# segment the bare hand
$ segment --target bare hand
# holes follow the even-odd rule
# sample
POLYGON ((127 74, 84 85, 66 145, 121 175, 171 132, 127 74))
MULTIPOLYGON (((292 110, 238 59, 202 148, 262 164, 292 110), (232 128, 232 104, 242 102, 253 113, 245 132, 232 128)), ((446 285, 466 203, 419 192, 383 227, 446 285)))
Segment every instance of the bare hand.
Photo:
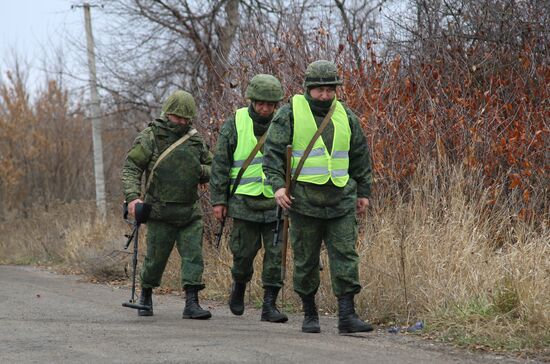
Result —
POLYGON ((369 206, 369 199, 367 198, 358 198, 357 201, 356 206, 356 210, 358 214, 361 214, 365 212, 367 207, 369 206))
POLYGON ((130 216, 134 217, 135 215, 135 205, 139 203, 143 203, 143 202, 140 198, 134 200, 129 203, 128 204, 128 211, 130 216))
POLYGON ((216 219, 220 221, 224 219, 226 217, 227 211, 227 206, 225 205, 217 205, 213 206, 213 212, 216 219))
POLYGON ((276 201, 279 206, 285 209, 289 209, 291 206, 292 202, 292 198, 286 194, 286 188, 281 188, 275 192, 274 196, 276 201))

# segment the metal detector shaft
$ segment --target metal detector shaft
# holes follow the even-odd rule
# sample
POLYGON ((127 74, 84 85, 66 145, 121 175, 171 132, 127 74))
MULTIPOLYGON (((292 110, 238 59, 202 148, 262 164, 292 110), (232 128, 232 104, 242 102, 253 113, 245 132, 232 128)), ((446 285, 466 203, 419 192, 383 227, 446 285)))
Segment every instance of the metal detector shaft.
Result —
POLYGON ((133 239, 134 243, 132 265, 133 270, 132 275, 132 287, 130 301, 122 304, 122 306, 141 310, 151 310, 153 307, 138 304, 135 299, 136 293, 136 279, 138 258, 139 228, 142 223, 146 223, 152 208, 151 204, 143 203, 135 203, 134 216, 135 219, 133 223, 128 220, 129 211, 127 202, 125 201, 123 209, 123 219, 127 222, 133 225, 133 230, 130 235, 126 235, 128 238, 124 248, 126 251, 133 239))
POLYGON ((121 306, 141 310, 151 310, 151 306, 142 305, 136 302, 135 298, 136 284, 137 263, 138 259, 139 228, 140 224, 138 222, 134 222, 134 228, 132 233, 129 237, 128 241, 125 247, 126 250, 133 239, 134 243, 132 264, 133 268, 132 277, 132 287, 131 296, 129 302, 123 302, 121 306))
POLYGON ((132 290, 130 302, 132 303, 135 302, 135 298, 136 278, 137 263, 138 257, 138 253, 139 231, 139 225, 136 221, 135 228, 134 246, 133 257, 133 273, 132 286, 132 290))

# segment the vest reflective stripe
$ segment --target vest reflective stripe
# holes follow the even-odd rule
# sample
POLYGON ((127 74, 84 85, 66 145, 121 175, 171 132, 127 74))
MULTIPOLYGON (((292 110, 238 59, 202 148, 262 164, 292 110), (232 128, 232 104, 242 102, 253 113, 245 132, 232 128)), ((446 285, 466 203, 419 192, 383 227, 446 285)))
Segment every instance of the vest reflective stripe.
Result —
POLYGON ((346 158, 347 160, 349 154, 348 151, 335 151, 332 153, 332 157, 333 159, 338 158, 346 158))
MULTIPOLYGON (((334 113, 331 119, 334 126, 334 136, 330 155, 321 135, 316 141, 304 164, 300 174, 297 179, 299 181, 321 185, 326 183, 330 180, 335 185, 339 187, 345 186, 349 179, 348 169, 349 165, 349 154, 351 135, 351 131, 346 111, 340 102, 335 100, 336 104, 334 113)), ((303 95, 295 95, 292 99, 292 104, 294 129, 292 145, 293 149, 292 167, 294 173, 298 164, 303 156, 304 152, 313 136, 317 130, 317 124, 306 99, 303 95)))
MULTIPOLYGON (((235 121, 237 133, 237 146, 233 155, 233 163, 230 174, 230 188, 233 189, 239 171, 248 157, 255 147, 258 141, 254 134, 253 121, 250 117, 248 111, 247 107, 236 110, 235 121)), ((263 157, 262 153, 259 151, 245 171, 240 180, 237 188, 235 192, 237 194, 255 196, 263 195, 270 198, 274 197, 271 185, 264 184, 266 179, 262 169, 263 157)))
MULTIPOLYGON (((252 183, 260 182, 262 181, 262 177, 251 177, 249 178, 241 178, 239 184, 239 186, 246 185, 252 183)), ((231 180, 231 184, 234 184, 236 180, 232 178, 231 180)))
MULTIPOLYGON (((309 154, 310 157, 320 156, 324 156, 325 154, 325 149, 323 148, 315 148, 314 150, 313 148, 309 154)), ((302 157, 305 151, 304 150, 296 151, 293 150, 292 155, 295 157, 302 157)))
MULTIPOLYGON (((324 175, 329 173, 329 172, 328 168, 324 167, 303 167, 301 171, 300 175, 317 175, 321 174, 324 175)), ((296 173, 296 168, 292 168, 292 173, 296 173)))
MULTIPOLYGON (((252 165, 261 164, 263 163, 263 156, 259 157, 255 157, 251 162, 248 166, 252 165)), ((245 161, 246 160, 237 160, 233 162, 233 166, 231 167, 238 167, 238 168, 242 167, 245 161)))

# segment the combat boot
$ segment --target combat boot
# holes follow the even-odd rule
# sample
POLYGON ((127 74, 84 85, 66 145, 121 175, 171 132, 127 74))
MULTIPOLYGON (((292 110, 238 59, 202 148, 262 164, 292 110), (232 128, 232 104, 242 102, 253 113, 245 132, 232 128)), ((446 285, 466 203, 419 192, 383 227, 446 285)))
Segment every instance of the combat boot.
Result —
POLYGON ((246 289, 246 283, 240 282, 234 282, 232 286, 230 298, 229 303, 230 311, 235 315, 242 315, 244 312, 244 297, 246 289))
POLYGON ((189 287, 185 289, 186 293, 186 300, 185 307, 183 313, 182 318, 187 319, 208 319, 212 317, 210 311, 202 309, 198 301, 198 293, 199 289, 195 287, 189 287))
POLYGON ((138 309, 138 316, 153 316, 153 311, 152 292, 153 288, 142 288, 141 291, 139 300, 139 304, 144 306, 148 306, 151 308, 148 310, 138 309))
POLYGON ((303 305, 304 315, 304 320, 302 326, 302 332, 309 333, 320 333, 320 327, 318 311, 315 302, 315 296, 316 295, 312 294, 307 296, 301 296, 303 305))
POLYGON ((264 297, 261 316, 261 321, 266 321, 276 323, 283 323, 288 321, 288 317, 283 313, 280 312, 276 306, 276 302, 278 294, 280 288, 278 287, 269 286, 264 288, 264 297))
POLYGON ((338 325, 339 333, 371 332, 373 329, 372 325, 366 323, 358 318, 354 308, 354 294, 347 294, 338 298, 339 312, 339 317, 338 325))

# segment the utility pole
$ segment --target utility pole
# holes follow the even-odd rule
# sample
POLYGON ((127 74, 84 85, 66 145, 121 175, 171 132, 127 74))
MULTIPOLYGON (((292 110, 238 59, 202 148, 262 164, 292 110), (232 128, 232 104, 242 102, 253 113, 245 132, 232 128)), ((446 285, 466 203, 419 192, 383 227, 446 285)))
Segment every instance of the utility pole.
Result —
POLYGON ((106 220, 106 207, 105 186, 104 175, 103 152, 101 131, 102 129, 99 104, 99 98, 97 88, 97 83, 94 46, 90 10, 91 6, 88 2, 80 6, 74 5, 70 7, 83 7, 84 13, 85 26, 87 41, 87 53, 89 73, 89 81, 91 101, 92 136, 93 140, 94 171, 95 179, 96 204, 99 215, 102 220, 106 220))

